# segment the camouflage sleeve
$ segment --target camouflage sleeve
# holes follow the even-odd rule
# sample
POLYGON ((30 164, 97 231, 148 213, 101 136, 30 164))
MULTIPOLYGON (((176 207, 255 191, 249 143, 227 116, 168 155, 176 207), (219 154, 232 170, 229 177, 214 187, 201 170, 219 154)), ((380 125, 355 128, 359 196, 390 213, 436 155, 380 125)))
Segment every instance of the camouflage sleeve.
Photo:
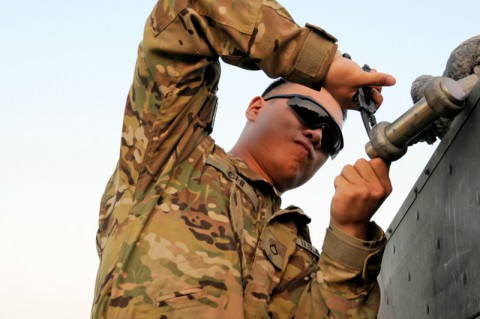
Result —
POLYGON ((380 270, 381 261, 386 241, 383 231, 372 221, 370 230, 372 240, 364 241, 348 235, 344 233, 333 224, 328 227, 319 264, 320 269, 317 274, 317 280, 322 298, 334 318, 376 318, 380 301, 380 292, 376 279, 380 270))
POLYGON ((121 179, 136 188, 135 197, 140 200, 154 177, 160 179, 169 174, 174 166, 187 158, 189 154, 211 130, 215 111, 217 86, 220 78, 219 57, 229 63, 248 69, 261 69, 270 77, 280 77, 315 88, 320 88, 336 51, 336 39, 321 29, 311 25, 299 27, 281 5, 272 0, 159 0, 146 22, 143 40, 139 48, 134 81, 129 93, 125 112, 120 163, 121 179))
POLYGON ((315 88, 320 88, 336 51, 336 39, 320 28, 309 24, 302 28, 297 25, 287 11, 277 1, 267 0, 220 0, 216 1, 204 0, 179 0, 177 1, 161 1, 157 4, 149 22, 152 29, 145 45, 152 49, 161 50, 168 53, 188 55, 191 62, 196 61, 195 56, 221 57, 225 62, 249 69, 261 69, 271 77, 283 77, 291 81, 315 88))

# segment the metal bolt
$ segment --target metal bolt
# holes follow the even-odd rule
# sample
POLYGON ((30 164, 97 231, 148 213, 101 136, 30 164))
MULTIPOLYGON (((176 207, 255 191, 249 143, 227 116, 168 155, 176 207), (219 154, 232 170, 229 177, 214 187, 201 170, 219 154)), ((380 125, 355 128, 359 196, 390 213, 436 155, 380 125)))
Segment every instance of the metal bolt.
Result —
POLYGON ((417 194, 418 196, 419 191, 417 186, 415 186, 413 190, 416 196, 417 194))
POLYGON ((430 175, 430 171, 427 167, 424 171, 424 174, 429 175, 430 175))
POLYGON ((457 105, 461 105, 464 100, 465 100, 466 96, 464 91, 459 84, 452 79, 448 78, 444 78, 440 83, 440 87, 443 92, 448 99, 449 100, 453 103, 457 105))

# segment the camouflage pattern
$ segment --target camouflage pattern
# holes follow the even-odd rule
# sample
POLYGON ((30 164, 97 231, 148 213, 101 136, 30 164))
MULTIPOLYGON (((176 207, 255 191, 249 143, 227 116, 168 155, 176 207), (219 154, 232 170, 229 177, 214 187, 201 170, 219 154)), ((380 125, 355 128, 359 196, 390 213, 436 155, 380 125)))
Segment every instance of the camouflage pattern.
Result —
POLYGON ((374 276, 379 270, 378 258, 368 258, 382 251, 384 236, 380 231, 373 242, 357 242, 334 228, 327 234, 325 247, 321 257, 311 245, 307 225, 310 219, 297 207, 280 210, 280 198, 274 188, 239 159, 223 151, 210 137, 216 105, 216 92, 220 74, 219 57, 229 63, 248 69, 261 69, 272 77, 282 76, 291 81, 305 84, 313 88, 321 86, 326 72, 336 50, 335 39, 322 30, 313 26, 302 28, 294 23, 286 10, 274 1, 200 0, 159 1, 146 23, 143 42, 139 46, 134 78, 126 104, 119 161, 102 197, 97 238, 97 245, 100 261, 95 290, 92 318, 286 318, 334 317, 339 318, 369 318, 374 316, 379 297, 374 276), (335 242, 339 247, 329 248, 328 242, 335 242))

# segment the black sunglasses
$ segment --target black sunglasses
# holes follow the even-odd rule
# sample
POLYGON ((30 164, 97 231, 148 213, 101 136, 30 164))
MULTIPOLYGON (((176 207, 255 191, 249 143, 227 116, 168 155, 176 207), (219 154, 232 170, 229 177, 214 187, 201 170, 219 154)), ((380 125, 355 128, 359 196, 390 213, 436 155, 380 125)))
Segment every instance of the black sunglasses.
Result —
POLYGON ((342 150, 344 145, 343 140, 343 136, 340 128, 332 116, 323 106, 311 98, 307 96, 296 94, 281 94, 277 95, 274 95, 264 98, 265 102, 272 99, 288 99, 287 103, 295 112, 306 126, 312 129, 323 128, 322 139, 322 148, 330 155, 332 159, 342 150))

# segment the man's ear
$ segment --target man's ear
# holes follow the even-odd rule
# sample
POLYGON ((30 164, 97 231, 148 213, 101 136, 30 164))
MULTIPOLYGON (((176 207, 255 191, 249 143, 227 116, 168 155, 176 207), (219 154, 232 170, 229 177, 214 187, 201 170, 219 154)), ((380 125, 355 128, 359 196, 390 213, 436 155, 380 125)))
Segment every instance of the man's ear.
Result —
POLYGON ((248 121, 253 123, 256 119, 261 109, 264 105, 265 102, 263 98, 259 96, 255 96, 250 102, 245 114, 248 121))

